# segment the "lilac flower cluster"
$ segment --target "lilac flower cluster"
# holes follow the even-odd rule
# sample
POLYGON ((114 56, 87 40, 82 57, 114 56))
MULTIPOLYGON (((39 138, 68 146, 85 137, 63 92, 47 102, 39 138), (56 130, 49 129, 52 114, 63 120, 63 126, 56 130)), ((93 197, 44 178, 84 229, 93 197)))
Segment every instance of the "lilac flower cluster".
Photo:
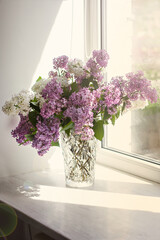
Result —
MULTIPOLYGON (((156 89, 151 87, 151 82, 146 79, 141 71, 140 71, 136 73, 130 73, 126 74, 126 79, 124 79, 124 77, 119 76, 112 78, 111 82, 104 86, 100 87, 96 90, 94 90, 94 95, 96 100, 95 102, 97 103, 96 108, 97 113, 101 111, 102 112, 104 112, 105 108, 107 108, 107 113, 111 116, 117 113, 117 112, 122 106, 124 102, 126 107, 126 108, 130 108, 134 105, 139 105, 137 104, 132 104, 135 102, 140 100, 141 101, 145 101, 143 102, 149 101, 152 103, 157 102, 158 97, 157 94, 156 89)), ((147 104, 141 104, 145 106, 147 104)))
POLYGON ((108 63, 109 57, 108 53, 106 51, 102 50, 94 50, 93 53, 93 58, 95 58, 97 63, 100 65, 98 66, 105 67, 106 67, 108 63))
POLYGON ((48 151, 51 146, 52 141, 55 142, 57 142, 59 137, 59 127, 60 123, 59 119, 56 118, 52 116, 53 117, 51 117, 47 119, 43 119, 43 120, 39 117, 36 125, 37 129, 37 133, 35 134, 34 139, 32 142, 32 147, 36 148, 38 152, 39 155, 42 156, 48 151))
POLYGON ((68 57, 64 55, 61 56, 53 59, 53 68, 55 69, 62 68, 66 68, 68 61, 68 57))
POLYGON ((57 83, 56 78, 52 78, 50 82, 46 85, 42 92, 42 97, 46 100, 43 105, 40 113, 43 118, 48 118, 56 113, 58 113, 60 112, 62 108, 66 106, 66 99, 61 97, 61 96, 63 92, 63 88, 62 90, 60 83, 57 83))
POLYGON ((103 106, 107 107, 108 113, 108 114, 112 115, 116 113, 117 111, 117 107, 115 107, 121 103, 121 97, 122 97, 120 89, 115 86, 111 84, 109 85, 108 85, 103 89, 104 91, 104 101, 103 106))
MULTIPOLYGON (((39 155, 44 155, 49 149, 53 143, 58 141, 59 135, 59 129, 66 131, 67 129, 67 134, 75 132, 73 133, 80 135, 82 140, 89 140, 94 136, 100 140, 103 138, 103 124, 108 124, 108 120, 116 119, 119 113, 123 113, 124 109, 132 108, 134 109, 138 107, 138 103, 141 108, 145 106, 148 100, 152 103, 157 102, 157 98, 158 98, 156 90, 151 86, 151 82, 146 79, 142 72, 132 73, 128 73, 125 78, 121 76, 115 77, 107 84, 102 83, 103 76, 102 71, 108 65, 109 55, 105 50, 94 50, 90 59, 89 59, 85 65, 80 59, 69 60, 67 56, 64 55, 53 59, 53 70, 49 72, 49 78, 45 79, 40 77, 31 89, 34 93, 33 97, 27 98, 24 102, 19 94, 17 98, 21 107, 20 122, 16 129, 12 131, 12 135, 18 143, 25 145, 29 143, 35 148, 37 149, 39 155), (102 134, 98 134, 100 130, 102 134)), ((17 104, 13 104, 12 101, 8 101, 3 108, 5 114, 12 115, 17 104)))
POLYGON ((108 63, 109 57, 108 53, 106 51, 102 50, 94 50, 93 53, 93 57, 90 58, 86 64, 86 66, 89 70, 91 74, 92 76, 93 74, 93 77, 97 79, 97 81, 101 82, 103 78, 103 76, 101 72, 102 70, 102 68, 106 67, 108 63))
POLYGON ((80 106, 86 106, 91 109, 95 106, 93 106, 94 101, 94 97, 95 99, 93 92, 88 88, 84 87, 79 90, 79 92, 73 92, 68 101, 68 106, 73 106, 77 107, 80 106))
POLYGON ((114 90, 112 93, 114 97, 114 93, 119 91, 120 92, 119 99, 119 104, 121 104, 122 100, 125 99, 126 101, 126 107, 129 108, 132 106, 132 102, 139 100, 137 99, 144 101, 148 100, 149 101, 152 103, 157 102, 158 96, 155 88, 152 88, 151 83, 150 81, 145 78, 143 72, 140 71, 136 73, 130 73, 126 74, 126 79, 123 79, 123 77, 119 77, 113 78, 110 84, 112 86, 114 86, 114 90))
POLYGON ((93 129, 90 127, 93 127, 93 116, 94 100, 95 98, 93 93, 88 89, 90 88, 82 88, 79 92, 75 93, 77 92, 72 93, 72 94, 69 99, 66 111, 64 112, 64 116, 67 117, 71 118, 75 125, 75 133, 81 135, 81 139, 84 140, 91 139, 94 134, 93 129))
POLYGON ((139 99, 142 100, 148 100, 152 103, 157 101, 157 95, 156 90, 151 87, 151 82, 147 80, 144 76, 143 72, 140 71, 135 74, 134 73, 130 73, 126 74, 126 79, 127 77, 128 81, 125 87, 126 94, 128 97, 130 101, 134 101, 139 99))
POLYGON ((16 138, 17 143, 25 145, 29 144, 31 142, 28 142, 26 137, 24 136, 31 133, 31 128, 33 127, 30 121, 29 120, 28 116, 23 116, 21 113, 20 116, 20 120, 18 125, 14 131, 13 129, 11 133, 14 138, 16 138))

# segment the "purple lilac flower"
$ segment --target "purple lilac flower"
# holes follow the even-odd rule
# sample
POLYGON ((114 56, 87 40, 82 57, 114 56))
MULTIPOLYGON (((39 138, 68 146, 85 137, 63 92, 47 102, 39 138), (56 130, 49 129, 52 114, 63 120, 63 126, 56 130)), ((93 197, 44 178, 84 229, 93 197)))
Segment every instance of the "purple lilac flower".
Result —
POLYGON ((97 112, 95 113, 104 112, 105 108, 107 107, 108 114, 112 115, 116 113, 118 109, 117 106, 121 104, 121 92, 119 88, 119 87, 114 86, 112 83, 108 83, 110 84, 105 85, 98 89, 93 91, 94 97, 95 95, 95 99, 94 110, 97 112))
POLYGON ((108 63, 109 57, 108 53, 104 50, 94 50, 93 53, 93 58, 96 58, 97 63, 102 67, 106 67, 108 63))
POLYGON ((100 71, 100 67, 97 63, 94 58, 90 58, 87 62, 86 65, 89 69, 90 68, 92 73, 98 73, 100 71))
POLYGON ((90 58, 86 64, 86 67, 90 69, 89 70, 92 76, 96 79, 100 81, 104 78, 100 76, 102 75, 101 72, 101 68, 93 58, 90 58))
POLYGON ((69 99, 68 103, 69 107, 70 105, 79 107, 82 106, 87 106, 87 107, 92 109, 93 107, 93 103, 95 98, 93 93, 88 89, 90 88, 83 88, 78 91, 80 92, 73 92, 69 99))
POLYGON ((120 103, 121 101, 121 94, 120 89, 111 84, 109 84, 109 85, 105 87, 104 98, 105 105, 109 108, 120 103))
POLYGON ((135 74, 136 73, 130 73, 126 74, 126 76, 128 80, 124 88, 127 95, 130 101, 135 101, 138 99, 144 100, 148 100, 152 103, 157 102, 157 97, 158 99, 157 93, 155 89, 151 87, 151 82, 144 77, 142 72, 140 71, 135 74))
POLYGON ((29 141, 25 141, 27 140, 25 136, 25 135, 30 134, 31 134, 31 128, 33 127, 29 120, 28 116, 24 116, 20 114, 20 121, 18 125, 14 131, 13 129, 11 133, 13 137, 17 139, 15 140, 20 144, 26 145, 30 143, 29 141))
MULTIPOLYGON (((156 103, 158 99, 158 95, 156 89, 150 89, 152 88, 148 89, 147 93, 146 94, 146 98, 152 103, 156 103)), ((143 96, 141 94, 141 100, 143 100, 143 96)))
POLYGON ((65 75, 66 78, 71 78, 71 74, 68 72, 66 72, 65 75))
POLYGON ((73 122, 74 122, 75 126, 75 132, 78 134, 80 134, 83 127, 84 126, 91 126, 92 128, 93 124, 93 113, 90 109, 85 106, 86 107, 80 107, 78 108, 74 106, 70 106, 70 108, 69 106, 65 112, 64 111, 64 116, 66 117, 70 117, 73 122))
POLYGON ((53 78, 46 86, 43 90, 42 92, 42 96, 46 101, 43 105, 40 113, 42 117, 47 118, 48 118, 56 113, 58 113, 62 110, 61 109, 65 107, 66 105, 67 100, 63 98, 62 98, 61 94, 62 96, 63 91, 60 85, 60 83, 57 83, 56 78, 53 78))
POLYGON ((103 78, 103 75, 101 74, 102 68, 107 66, 109 57, 108 53, 104 50, 96 50, 92 52, 93 56, 94 57, 92 57, 87 61, 86 65, 87 69, 88 67, 92 76, 93 74, 93 77, 97 79, 98 82, 101 82, 103 78))
POLYGON ((121 96, 124 96, 125 95, 125 91, 123 90, 125 90, 125 86, 127 83, 127 81, 122 78, 124 77, 120 76, 116 76, 118 77, 113 77, 111 80, 110 84, 111 84, 120 90, 121 94, 121 96))
MULTIPOLYGON (((59 139, 59 131, 60 125, 64 119, 62 117, 61 121, 57 118, 55 118, 54 114, 62 113, 65 118, 69 118, 73 121, 75 134, 79 134, 82 140, 89 140, 94 136, 93 125, 93 121, 99 113, 103 114, 105 109, 107 109, 108 114, 112 116, 116 113, 119 107, 125 102, 127 108, 132 107, 133 102, 136 103, 136 100, 141 100, 145 101, 148 100, 152 103, 157 101, 158 96, 156 90, 151 86, 151 82, 146 79, 142 71, 133 74, 133 72, 126 74, 126 79, 120 76, 112 78, 110 83, 105 85, 101 83, 103 78, 102 72, 103 68, 107 66, 109 58, 108 53, 104 50, 93 50, 92 56, 84 66, 79 62, 75 62, 76 65, 72 64, 69 68, 68 57, 64 55, 53 59, 53 66, 54 70, 49 72, 49 82, 42 86, 41 87, 40 95, 44 101, 40 106, 40 116, 37 117, 37 123, 36 125, 37 131, 32 141, 32 146, 37 149, 39 155, 43 155, 48 151, 51 146, 52 141, 55 142, 59 139), (79 85, 79 92, 73 92, 69 98, 62 98, 63 91, 61 84, 66 80, 73 80, 80 84, 82 83, 83 79, 88 79, 90 77, 98 82, 99 87, 95 90, 94 88, 83 88, 79 85), (58 70, 59 68, 63 68, 63 70, 58 70)), ((12 135, 18 143, 26 145, 31 142, 26 139, 25 135, 30 134, 33 127, 29 120, 28 116, 22 116, 20 113, 20 121, 16 129, 11 132, 12 135)), ((67 87, 71 90, 71 86, 68 86, 68 81, 67 82, 67 87)))
POLYGON ((126 108, 128 109, 132 107, 131 101, 127 100, 126 103, 126 108))
POLYGON ((92 111, 95 106, 94 107, 95 102, 95 98, 93 92, 92 92, 87 88, 82 88, 78 93, 74 92, 70 97, 68 102, 68 106, 64 114, 65 117, 70 117, 73 122, 74 122, 75 126, 75 133, 83 135, 83 130, 84 126, 87 127, 92 127, 93 125, 93 113, 92 111))
POLYGON ((53 101, 48 101, 50 102, 45 103, 47 102, 44 103, 41 109, 41 113, 40 111, 41 116, 45 118, 49 118, 50 116, 54 115, 54 114, 56 111, 57 107, 55 102, 53 101))
POLYGON ((60 84, 58 82, 57 84, 56 78, 56 77, 52 79, 51 80, 45 87, 42 92, 42 97, 45 99, 53 100, 55 99, 59 99, 61 95, 63 92, 63 91, 60 84))
POLYGON ((59 119, 55 118, 53 116, 48 119, 45 119, 41 120, 41 118, 38 118, 38 123, 36 124, 37 130, 37 132, 32 143, 32 147, 36 148, 38 150, 38 154, 41 156, 45 154, 49 149, 51 147, 51 143, 52 141, 57 142, 59 137, 59 127, 60 123, 59 119))
POLYGON ((57 76, 57 72, 50 71, 48 74, 49 77, 52 78, 56 77, 57 76))
POLYGON ((61 56, 60 56, 56 58, 53 59, 53 68, 55 69, 62 68, 66 68, 68 61, 68 57, 64 55, 63 55, 61 56))
POLYGON ((102 81, 104 77, 101 73, 100 73, 96 75, 96 78, 98 82, 102 82, 102 81))
POLYGON ((102 105, 101 102, 102 88, 102 87, 97 88, 99 89, 93 90, 94 100, 94 104, 93 102, 94 108, 93 109, 98 113, 101 109, 102 105))
POLYGON ((94 137, 94 132, 92 128, 88 127, 83 127, 81 134, 81 140, 88 140, 92 139, 93 135, 94 137))
MULTIPOLYGON (((94 107, 94 102, 95 98, 93 93, 87 88, 83 88, 78 92, 77 93, 75 92, 71 95, 68 102, 68 106, 64 113, 64 116, 67 117, 71 118, 75 125, 75 133, 81 135, 82 139, 86 138, 86 131, 84 131, 84 127, 86 127, 92 129, 89 127, 93 127, 93 113, 92 111, 94 107)), ((89 136, 91 137, 93 132, 88 130, 89 133, 90 131, 90 135, 89 136)))

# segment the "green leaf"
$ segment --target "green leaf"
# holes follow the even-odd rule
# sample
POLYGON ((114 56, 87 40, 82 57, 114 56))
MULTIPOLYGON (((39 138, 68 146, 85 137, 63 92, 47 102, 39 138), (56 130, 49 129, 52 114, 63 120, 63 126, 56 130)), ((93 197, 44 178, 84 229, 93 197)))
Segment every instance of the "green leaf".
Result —
POLYGON ((104 124, 108 125, 109 124, 108 120, 104 120, 104 124))
POLYGON ((91 78, 87 78, 89 79, 83 79, 81 85, 83 87, 89 87, 90 81, 91 83, 91 78))
POLYGON ((115 115, 117 120, 119 118, 120 114, 120 110, 118 110, 116 114, 115 115))
POLYGON ((100 121, 94 122, 94 124, 93 129, 95 134, 94 135, 98 140, 102 141, 104 135, 103 122, 104 124, 103 120, 98 120, 100 121))
POLYGON ((56 142, 52 141, 51 144, 51 146, 60 146, 59 143, 60 142, 56 142))
POLYGON ((99 89, 97 88, 99 87, 97 81, 92 81, 93 85, 95 89, 99 89))
POLYGON ((69 123, 64 126, 63 127, 61 130, 61 131, 65 131, 73 127, 73 125, 74 125, 72 121, 69 122, 69 123))
POLYGON ((32 109, 36 110, 39 114, 40 110, 40 109, 38 105, 36 104, 32 104, 34 103, 30 102, 30 107, 32 107, 32 109))
POLYGON ((68 99, 71 94, 68 88, 66 87, 61 88, 63 89, 63 97, 64 97, 68 99))
POLYGON ((59 119, 60 119, 60 120, 64 117, 62 112, 58 113, 60 114, 55 114, 54 116, 59 119))
POLYGON ((32 135, 35 135, 37 133, 37 129, 34 131, 32 131, 32 135))
POLYGON ((112 115, 111 120, 112 124, 115 125, 115 121, 116 119, 115 115, 112 115))
POLYGON ((34 135, 30 134, 26 134, 25 136, 27 140, 28 141, 32 141, 34 139, 34 135))
POLYGON ((34 99, 31 100, 31 102, 37 103, 37 99, 35 95, 34 99))
POLYGON ((70 133, 71 128, 70 128, 66 130, 65 131, 65 132, 69 137, 70 133))
POLYGON ((121 109, 121 114, 122 114, 126 106, 126 102, 123 102, 122 111, 121 109))
POLYGON ((112 116, 108 113, 107 108, 106 106, 104 112, 104 116, 103 119, 105 120, 107 120, 112 116))
POLYGON ((17 104, 13 105, 17 108, 20 108, 17 104))
POLYGON ((33 126, 36 127, 37 119, 38 114, 35 110, 30 112, 29 113, 29 119, 33 126))
POLYGON ((37 82, 41 80, 42 78, 40 75, 39 78, 35 81, 37 82))
POLYGON ((73 82, 71 85, 72 92, 71 90, 72 94, 74 92, 78 92, 79 88, 76 82, 73 82))

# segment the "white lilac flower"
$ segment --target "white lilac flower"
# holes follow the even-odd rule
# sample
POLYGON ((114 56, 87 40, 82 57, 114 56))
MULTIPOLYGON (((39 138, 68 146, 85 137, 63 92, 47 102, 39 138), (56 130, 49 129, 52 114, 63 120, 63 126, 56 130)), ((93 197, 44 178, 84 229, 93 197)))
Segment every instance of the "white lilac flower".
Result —
POLYGON ((51 78, 47 78, 49 79, 41 79, 34 84, 31 89, 32 89, 33 92, 37 93, 41 93, 43 89, 44 89, 47 84, 47 83, 51 81, 51 78))
POLYGON ((30 100, 32 97, 32 96, 29 92, 29 91, 22 90, 19 94, 13 96, 11 100, 6 102, 2 108, 3 112, 8 115, 12 115, 23 114, 21 115, 25 116, 29 113, 30 109, 30 100))
POLYGON ((62 87, 67 87, 70 83, 68 79, 69 78, 67 78, 64 76, 58 76, 60 77, 56 77, 56 82, 61 84, 62 87))
POLYGON ((3 107, 2 106, 2 111, 7 115, 12 115, 13 116, 18 114, 19 112, 19 108, 14 106, 14 101, 13 103, 12 98, 10 101, 6 101, 3 107))
POLYGON ((36 92, 35 96, 39 104, 40 110, 45 102, 45 99, 43 98, 41 94, 37 93, 36 92))
POLYGON ((24 116, 25 116, 29 113, 30 109, 30 101, 33 96, 31 95, 29 91, 25 90, 23 90, 17 95, 16 95, 12 98, 15 103, 15 107, 16 105, 19 109, 19 113, 23 115, 24 116))
POLYGON ((134 110, 143 109, 148 105, 148 101, 147 100, 143 101, 145 100, 141 101, 143 100, 135 100, 137 101, 132 101, 131 104, 131 108, 128 110, 134 110))
POLYGON ((83 67, 83 63, 82 61, 78 59, 74 59, 74 60, 69 61, 68 65, 68 69, 70 73, 72 73, 77 77, 79 77, 83 75, 84 71, 83 67))

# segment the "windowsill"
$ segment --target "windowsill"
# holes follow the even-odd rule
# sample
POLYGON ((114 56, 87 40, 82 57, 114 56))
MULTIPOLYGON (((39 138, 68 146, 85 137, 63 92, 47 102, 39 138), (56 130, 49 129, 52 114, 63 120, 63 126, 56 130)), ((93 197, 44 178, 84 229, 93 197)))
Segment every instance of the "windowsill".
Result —
POLYGON ((152 181, 159 183, 160 183, 160 166, 157 164, 152 163, 145 161, 129 156, 114 152, 103 148, 99 148, 97 152, 97 162, 104 165, 127 173, 132 174, 139 177, 152 181))
MULTIPOLYGON (((64 175, 63 169, 54 169, 49 171, 33 172, 5 178, 0 178, 0 200, 10 205, 16 209, 22 219, 32 226, 49 236, 55 239, 60 240, 68 239, 73 240, 77 239, 86 240, 124 239, 137 240, 153 239, 154 233, 154 240, 160 240, 159 224, 160 218, 159 195, 160 197, 159 184, 146 181, 106 167, 96 164, 96 177, 94 187, 85 188, 81 189, 69 188, 65 186, 64 175)), ((61 161, 59 158, 55 160, 61 161)))

